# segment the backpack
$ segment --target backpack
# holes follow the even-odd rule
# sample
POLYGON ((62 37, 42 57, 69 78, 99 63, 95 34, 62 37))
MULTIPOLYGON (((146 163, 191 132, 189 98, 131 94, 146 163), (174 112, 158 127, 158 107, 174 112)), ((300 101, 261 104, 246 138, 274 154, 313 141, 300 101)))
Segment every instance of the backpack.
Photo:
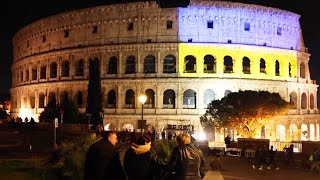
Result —
POLYGON ((309 157, 309 161, 313 161, 313 155, 312 153, 309 157))

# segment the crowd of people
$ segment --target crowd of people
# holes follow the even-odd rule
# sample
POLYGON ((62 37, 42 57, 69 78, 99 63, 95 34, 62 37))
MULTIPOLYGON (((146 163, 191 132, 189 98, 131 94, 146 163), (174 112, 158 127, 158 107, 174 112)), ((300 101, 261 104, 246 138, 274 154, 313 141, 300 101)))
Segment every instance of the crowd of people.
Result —
POLYGON ((152 141, 148 134, 138 137, 137 139, 125 153, 123 163, 123 167, 120 161, 119 154, 119 149, 116 148, 117 136, 115 132, 109 131, 104 131, 102 134, 103 138, 99 141, 91 145, 87 153, 84 168, 84 180, 105 180, 110 179, 125 180, 126 176, 130 180, 178 180, 182 179, 187 180, 200 180, 204 175, 204 157, 200 149, 197 148, 191 144, 191 139, 190 135, 186 133, 182 133, 176 136, 176 141, 177 145, 173 150, 170 160, 167 164, 163 164, 159 163, 156 153, 153 150, 151 145, 152 141))
POLYGON ((271 169, 271 165, 273 166, 275 170, 279 170, 279 168, 276 164, 275 159, 275 152, 276 152, 273 148, 273 146, 272 145, 268 151, 265 146, 262 147, 257 147, 255 153, 255 163, 252 165, 253 169, 259 168, 257 169, 262 170, 263 170, 263 165, 266 165, 267 169, 271 169))
POLYGON ((32 117, 29 119, 26 117, 25 116, 24 120, 20 117, 14 118, 13 116, 12 118, 9 122, 9 127, 12 128, 19 128, 23 127, 30 128, 34 128, 36 126, 36 122, 35 121, 32 117))

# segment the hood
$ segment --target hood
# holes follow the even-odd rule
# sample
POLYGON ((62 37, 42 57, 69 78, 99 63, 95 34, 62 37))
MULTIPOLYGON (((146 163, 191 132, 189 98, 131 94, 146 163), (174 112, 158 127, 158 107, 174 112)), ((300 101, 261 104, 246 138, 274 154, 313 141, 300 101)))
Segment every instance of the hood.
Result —
POLYGON ((135 152, 137 154, 142 154, 147 152, 150 151, 151 146, 151 142, 148 143, 144 145, 138 145, 134 143, 133 143, 131 147, 135 152))

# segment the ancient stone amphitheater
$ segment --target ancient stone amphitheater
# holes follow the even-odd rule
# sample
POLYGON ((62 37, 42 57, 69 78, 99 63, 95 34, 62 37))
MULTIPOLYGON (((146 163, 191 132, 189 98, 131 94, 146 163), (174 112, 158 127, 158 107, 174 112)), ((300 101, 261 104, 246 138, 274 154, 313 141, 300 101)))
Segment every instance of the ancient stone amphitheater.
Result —
POLYGON ((149 128, 153 127, 159 132, 165 129, 173 131, 193 129, 196 135, 200 135, 202 129, 198 118, 205 113, 207 104, 213 100, 221 98, 232 92, 240 90, 266 90, 279 93, 286 100, 291 102, 292 108, 287 115, 279 117, 261 129, 260 137, 283 141, 291 137, 296 140, 319 140, 320 118, 317 107, 317 85, 310 77, 308 63, 310 55, 304 45, 298 14, 274 8, 257 5, 207 0, 192 0, 188 7, 162 8, 155 2, 142 2, 101 6, 67 12, 51 16, 34 22, 26 26, 16 33, 12 40, 14 59, 12 67, 12 82, 11 95, 13 116, 31 116, 36 119, 50 101, 60 103, 67 98, 73 100, 84 112, 86 107, 89 59, 99 60, 103 98, 104 124, 117 130, 127 129, 131 130, 139 128, 137 122, 141 118, 142 108, 137 96, 144 91, 148 97, 144 107, 144 118, 149 128))

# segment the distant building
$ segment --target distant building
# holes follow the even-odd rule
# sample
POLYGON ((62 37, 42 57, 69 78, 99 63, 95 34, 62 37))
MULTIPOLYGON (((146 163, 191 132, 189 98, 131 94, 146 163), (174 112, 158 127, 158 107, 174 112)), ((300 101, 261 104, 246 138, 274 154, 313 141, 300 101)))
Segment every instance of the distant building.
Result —
MULTIPOLYGON (((81 111, 85 111, 87 94, 89 59, 98 59, 100 63, 104 113, 104 124, 117 130, 128 129, 137 129, 142 109, 137 97, 143 91, 148 96, 144 111, 144 119, 159 132, 165 129, 172 131, 179 129, 194 129, 196 135, 200 136, 202 129, 198 118, 205 113, 207 104, 213 100, 222 98, 231 92, 242 90, 265 90, 279 93, 284 99, 292 104, 292 108, 287 115, 279 117, 261 130, 259 137, 282 141, 288 140, 319 140, 320 118, 317 106, 317 85, 310 77, 308 62, 310 55, 305 47, 298 14, 275 8, 223 1, 192 0, 187 8, 161 8, 154 2, 141 2, 93 7, 68 12, 41 19, 21 29, 13 38, 13 54, 11 99, 12 103, 12 116, 31 116, 36 119, 49 102, 60 103, 67 99, 72 99, 79 107, 81 111)), ((214 140, 222 140, 217 135, 214 140)))

